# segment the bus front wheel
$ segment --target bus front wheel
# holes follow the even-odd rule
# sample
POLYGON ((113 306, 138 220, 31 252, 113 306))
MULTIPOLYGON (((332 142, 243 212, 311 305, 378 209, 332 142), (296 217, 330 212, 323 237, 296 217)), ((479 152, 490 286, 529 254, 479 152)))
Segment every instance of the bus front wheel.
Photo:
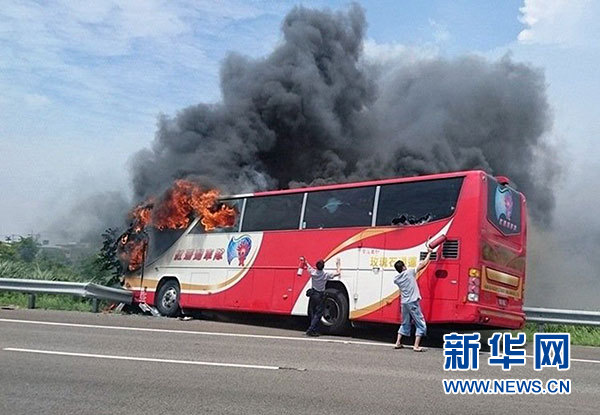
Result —
POLYGON ((176 316, 179 311, 180 288, 178 282, 175 280, 168 280, 159 288, 155 301, 155 305, 158 310, 163 316, 172 317, 176 316))
POLYGON ((323 313, 321 323, 327 333, 334 334, 342 334, 348 327, 349 319, 348 321, 349 306, 347 296, 339 290, 334 288, 329 288, 325 290, 325 295, 323 313))

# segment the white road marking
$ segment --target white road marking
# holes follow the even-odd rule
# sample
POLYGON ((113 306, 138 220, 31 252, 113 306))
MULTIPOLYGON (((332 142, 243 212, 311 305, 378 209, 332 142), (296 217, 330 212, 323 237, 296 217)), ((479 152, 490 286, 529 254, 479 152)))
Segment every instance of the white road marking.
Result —
MULTIPOLYGON (((600 360, 583 359, 577 358, 570 358, 570 360, 571 362, 576 361, 574 362, 589 363, 593 363, 600 364, 600 360)), ((532 355, 526 355, 527 358, 532 358, 533 360, 534 356, 532 355)))
POLYGON ((207 366, 238 368, 261 369, 267 370, 290 369, 277 366, 256 365, 246 364, 210 362, 182 360, 153 358, 126 356, 80 353, 43 350, 16 348, 4 348, 3 351, 53 355, 79 357, 103 359, 120 360, 166 363, 207 366))
MULTIPOLYGON (((393 347, 393 345, 388 343, 372 342, 323 338, 310 338, 286 336, 266 335, 235 333, 227 333, 183 330, 159 329, 148 328, 112 326, 71 323, 11 319, 4 319, 0 318, 0 322, 17 323, 72 327, 85 328, 114 330, 152 332, 214 336, 251 338, 285 340, 345 344, 388 347, 393 347)), ((592 363, 600 364, 600 360, 570 358, 571 362, 592 363)), ((526 355, 527 359, 535 357, 530 355, 526 355)))
MULTIPOLYGON (((595 363, 600 364, 600 360, 583 359, 575 358, 570 358, 570 360, 571 362, 576 361, 574 362, 589 363, 595 363)), ((532 359, 535 357, 532 355, 525 355, 526 358, 530 358, 532 359)), ((491 352, 481 352, 484 353, 491 355, 491 352)))
POLYGON ((316 342, 348 344, 392 347, 387 343, 383 343, 358 341, 323 338, 310 338, 286 336, 266 335, 235 333, 207 332, 201 331, 162 329, 112 326, 70 323, 55 322, 9 319, 0 319, 0 322, 19 323, 69 327, 86 328, 116 330, 166 333, 186 334, 214 336, 253 338, 269 339, 316 342))

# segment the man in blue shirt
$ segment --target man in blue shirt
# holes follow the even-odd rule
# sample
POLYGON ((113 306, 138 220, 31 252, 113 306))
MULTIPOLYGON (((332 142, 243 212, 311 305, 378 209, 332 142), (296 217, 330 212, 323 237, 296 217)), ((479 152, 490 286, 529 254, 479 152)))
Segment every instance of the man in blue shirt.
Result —
POLYGON ((309 300, 308 314, 310 321, 310 325, 306 333, 309 336, 319 336, 317 329, 323 314, 323 305, 325 297, 326 282, 330 279, 341 276, 341 262, 339 258, 336 261, 336 272, 334 273, 324 272, 324 261, 322 260, 317 261, 315 270, 310 264, 306 263, 308 271, 311 276, 312 289, 309 300))
POLYGON ((422 352, 428 350, 420 346, 421 339, 426 333, 426 323, 420 305, 421 296, 417 282, 417 274, 424 270, 430 260, 432 249, 426 244, 428 252, 424 260, 418 264, 417 268, 407 269, 403 261, 399 260, 393 265, 398 273, 393 282, 399 287, 401 294, 401 307, 402 321, 398 333, 395 349, 400 349, 404 347, 401 342, 402 336, 410 336, 411 332, 411 317, 415 324, 416 328, 416 335, 413 350, 416 352, 422 352))

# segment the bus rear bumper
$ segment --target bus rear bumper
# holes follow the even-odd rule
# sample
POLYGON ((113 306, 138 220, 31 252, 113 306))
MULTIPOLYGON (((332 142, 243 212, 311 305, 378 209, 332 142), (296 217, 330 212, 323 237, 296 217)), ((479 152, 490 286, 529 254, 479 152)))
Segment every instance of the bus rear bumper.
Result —
POLYGON ((515 329, 519 329, 523 327, 525 323, 525 314, 522 312, 509 311, 497 308, 481 306, 476 304, 464 305, 469 309, 470 319, 473 323, 481 324, 492 327, 515 329))

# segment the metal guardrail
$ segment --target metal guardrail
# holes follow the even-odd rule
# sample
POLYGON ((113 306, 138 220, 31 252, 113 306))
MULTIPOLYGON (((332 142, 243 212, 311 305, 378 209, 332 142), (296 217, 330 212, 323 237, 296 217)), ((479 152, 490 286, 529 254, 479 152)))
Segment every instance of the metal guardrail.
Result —
POLYGON ((558 324, 581 325, 600 326, 600 312, 580 310, 555 309, 524 307, 524 309, 526 316, 526 321, 542 324, 558 324))
POLYGON ((92 283, 80 283, 57 281, 22 279, 0 278, 0 291, 6 291, 21 292, 29 294, 29 300, 28 304, 29 308, 35 308, 35 294, 58 294, 75 296, 92 299, 92 307, 94 312, 98 312, 99 300, 103 300, 121 303, 132 304, 132 293, 127 290, 116 288, 108 287, 92 283))

